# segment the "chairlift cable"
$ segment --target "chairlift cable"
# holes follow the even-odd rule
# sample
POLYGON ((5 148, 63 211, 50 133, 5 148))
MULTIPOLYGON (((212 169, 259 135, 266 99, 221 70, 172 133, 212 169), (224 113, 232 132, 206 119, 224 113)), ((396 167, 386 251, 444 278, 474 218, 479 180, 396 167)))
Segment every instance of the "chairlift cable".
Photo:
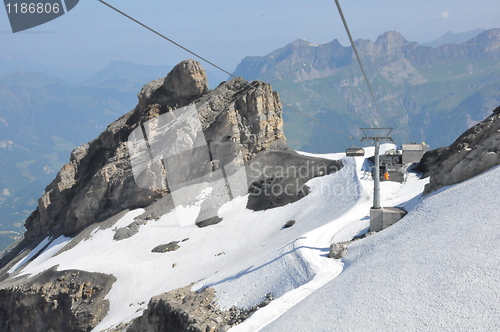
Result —
POLYGON ((340 5, 339 0, 335 0, 336 5, 346 31, 357 60, 367 85, 373 101, 376 107, 376 109, 380 118, 381 123, 379 127, 384 127, 384 120, 381 113, 379 106, 377 102, 366 73, 365 71, 358 52, 351 34, 346 20, 340 5))
MULTIPOLYGON (((198 54, 192 51, 171 39, 162 34, 139 21, 135 19, 129 15, 102 0, 98 0, 98 1, 117 12, 164 39, 194 56, 228 75, 233 78, 237 78, 236 76, 198 54)), ((326 124, 303 112, 288 104, 284 103, 280 101, 283 105, 294 111, 327 128, 339 134, 344 136, 349 137, 348 135, 326 124)), ((271 94, 264 92, 263 93, 267 96, 275 100, 277 99, 271 94)), ((246 85, 254 89, 254 87, 251 83, 244 79, 246 85)))

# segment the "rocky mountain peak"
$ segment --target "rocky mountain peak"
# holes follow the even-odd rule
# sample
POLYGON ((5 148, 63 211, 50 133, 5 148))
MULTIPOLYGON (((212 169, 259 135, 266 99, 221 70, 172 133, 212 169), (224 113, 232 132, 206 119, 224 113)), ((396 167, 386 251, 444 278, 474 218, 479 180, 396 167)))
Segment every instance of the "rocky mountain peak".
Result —
POLYGON ((399 32, 395 31, 388 31, 382 35, 377 38, 375 45, 380 47, 379 51, 388 54, 392 54, 399 53, 404 45, 408 43, 408 42, 399 32))
POLYGON ((194 105, 197 109, 206 139, 215 142, 229 140, 241 145, 241 151, 245 160, 266 149, 277 140, 284 141, 282 111, 279 97, 269 84, 261 82, 248 83, 242 79, 234 79, 224 83, 214 90, 209 91, 205 71, 197 61, 187 60, 178 64, 166 77, 155 80, 145 85, 138 94, 139 102, 136 108, 109 125, 105 131, 94 140, 75 149, 68 164, 64 165, 54 180, 46 189, 39 201, 38 207, 27 220, 25 239, 29 241, 35 241, 41 237, 56 234, 74 235, 89 225, 103 220, 125 209, 147 206, 160 196, 166 194, 165 190, 140 188, 135 183, 128 146, 129 137, 134 130, 154 118, 188 105, 194 105))
POLYGON ((422 43, 421 46, 430 46, 436 48, 446 44, 460 44, 466 42, 475 37, 486 29, 478 28, 480 29, 476 29, 464 32, 454 33, 452 31, 448 31, 447 33, 440 37, 430 42, 422 43))
POLYGON ((289 45, 293 48, 298 48, 314 46, 315 45, 311 42, 305 39, 298 39, 289 45))
POLYGON ((167 76, 164 81, 163 86, 166 90, 174 94, 175 97, 180 99, 182 98, 187 99, 202 96, 208 89, 208 82, 206 72, 199 62, 189 59, 182 62, 175 66, 171 72, 167 76))
POLYGON ((138 94, 139 104, 139 108, 143 114, 148 105, 157 104, 163 105, 163 112, 167 109, 173 109, 185 106, 204 95, 208 92, 208 82, 206 72, 199 62, 189 59, 181 62, 172 69, 167 76, 150 82, 144 86, 138 94))
MULTIPOLYGON (((111 231, 109 239, 113 244, 139 236, 148 224, 154 223, 158 236, 170 235, 169 225, 161 231, 156 222, 174 210, 183 210, 173 219, 180 230, 187 226, 207 227, 221 222, 227 216, 221 216, 219 210, 228 203, 248 197, 245 208, 257 211, 278 207, 300 200, 310 193, 306 181, 339 171, 344 166, 341 161, 304 156, 287 148, 283 131, 282 106, 278 95, 268 83, 258 81, 248 82, 241 77, 222 83, 215 90, 208 90, 205 72, 199 63, 189 59, 180 63, 167 76, 146 84, 138 95, 139 105, 112 123, 94 140, 75 149, 71 155, 70 162, 64 165, 40 199, 37 208, 26 221, 24 239, 11 251, 0 259, 0 331, 11 331, 56 332, 102 330, 97 324, 104 324, 106 314, 112 315, 114 303, 105 296, 122 280, 112 272, 95 273, 54 267, 32 276, 17 278, 22 269, 50 248, 64 254, 90 239, 100 230, 111 231), (128 211, 143 207, 133 219, 122 219, 128 211), (195 219, 183 214, 187 207, 196 213, 195 219)), ((179 249, 177 240, 166 243, 159 243, 146 253, 162 253, 179 249)), ((147 315, 132 325, 130 331, 151 331, 147 315)), ((190 305, 180 312, 183 327, 193 322, 190 305)), ((224 325, 223 320, 210 322, 211 327, 204 326, 197 331, 215 331, 214 324, 224 325)), ((166 325, 165 330, 174 330, 179 326, 175 317, 175 325, 166 325)), ((123 325, 106 331, 125 331, 128 326, 123 325)), ((206 239, 219 241, 209 229, 206 239)), ((169 299, 176 294, 166 292, 161 299, 169 299)), ((104 256, 103 246, 91 245, 104 256)), ((157 316, 156 306, 151 305, 149 310, 157 316)), ((171 317, 170 307, 162 316, 171 317)), ((121 301, 128 309, 130 304, 121 301)), ((214 302, 207 298, 206 304, 214 302)))
POLYGON ((335 48, 344 48, 344 47, 337 38, 335 39, 325 45, 330 45, 330 47, 335 48))
POLYGON ((392 30, 384 33, 377 38, 376 43, 385 43, 400 44, 404 44, 408 42, 404 36, 398 32, 394 30, 392 30))
POLYGON ((467 44, 475 46, 478 45, 482 45, 484 52, 492 52, 500 48, 500 31, 499 27, 494 29, 490 29, 483 32, 478 35, 474 38, 468 41, 467 44))

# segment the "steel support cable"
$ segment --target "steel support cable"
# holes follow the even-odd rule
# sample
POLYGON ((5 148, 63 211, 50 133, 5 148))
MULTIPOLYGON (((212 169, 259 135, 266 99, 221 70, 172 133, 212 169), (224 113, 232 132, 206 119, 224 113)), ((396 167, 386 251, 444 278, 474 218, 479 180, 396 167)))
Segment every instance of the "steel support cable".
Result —
MULTIPOLYGON (((146 25, 120 10, 113 6, 102 0, 98 0, 98 1, 117 12, 143 27, 187 52, 201 60, 204 61, 212 66, 228 75, 233 78, 237 78, 236 76, 198 54, 192 51, 155 30, 146 25)), ((288 104, 282 103, 285 106, 299 114, 300 114, 321 125, 339 134, 344 136, 349 137, 347 134, 343 133, 336 129, 314 118, 295 108, 288 104)), ((271 94, 264 92, 263 93, 267 96, 275 100, 277 99, 271 94)), ((245 84, 252 88, 255 88, 251 83, 245 80, 245 84)))
POLYGON ((353 50, 367 85, 373 101, 376 107, 376 109, 380 118, 381 124, 379 127, 383 126, 384 120, 374 94, 367 76, 363 66, 358 52, 351 34, 346 20, 340 5, 339 0, 335 0, 336 5, 342 20, 344 26, 351 44, 353 50))

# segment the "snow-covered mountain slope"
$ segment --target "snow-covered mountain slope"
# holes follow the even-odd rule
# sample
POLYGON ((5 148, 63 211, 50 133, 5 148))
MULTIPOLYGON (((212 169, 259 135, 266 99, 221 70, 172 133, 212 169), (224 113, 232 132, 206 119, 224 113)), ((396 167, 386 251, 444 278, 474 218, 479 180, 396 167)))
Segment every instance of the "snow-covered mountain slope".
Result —
MULTIPOLYGON (((192 284, 193 291, 209 287, 215 289, 219 307, 223 311, 233 306, 248 308, 261 303, 270 292, 277 299, 256 313, 250 320, 236 328, 253 331, 265 325, 316 289, 342 273, 343 265, 342 261, 326 258, 331 242, 345 241, 368 230, 373 182, 369 173, 363 171, 364 157, 347 158, 342 154, 331 154, 320 157, 342 160, 344 167, 336 173, 310 180, 307 184, 311 189, 309 194, 299 201, 277 208, 254 212, 246 208, 247 196, 237 198, 219 209, 220 224, 199 228, 193 224, 200 206, 184 207, 183 216, 193 215, 193 221, 180 223, 175 210, 162 216, 159 220, 149 220, 134 236, 118 241, 114 240, 115 230, 130 224, 143 210, 130 211, 113 225, 104 229, 96 228, 88 238, 76 244, 76 239, 61 237, 56 239, 34 260, 27 265, 17 264, 9 272, 18 276, 33 275, 56 266, 58 270, 79 270, 109 274, 117 278, 106 298, 110 300, 110 309, 107 315, 92 331, 101 331, 140 316, 151 298, 156 295, 192 284), (178 240, 178 250, 162 253, 152 252, 152 248, 178 240), (286 229, 284 224, 294 219, 296 224, 286 229)), ((418 180, 416 174, 409 174, 406 183, 382 182, 383 205, 394 206, 410 201, 421 193, 428 180, 418 180)), ((29 257, 34 257, 51 239, 46 239, 43 244, 33 250, 29 257)), ((373 149, 367 149, 368 155, 373 155, 373 149)))
POLYGON ((499 277, 500 267, 498 260, 500 253, 500 225, 498 189, 500 185, 500 168, 498 166, 466 181, 440 190, 422 200, 404 219, 388 229, 352 244, 343 260, 345 270, 336 278, 265 327, 262 331, 498 331, 500 327, 499 277))

